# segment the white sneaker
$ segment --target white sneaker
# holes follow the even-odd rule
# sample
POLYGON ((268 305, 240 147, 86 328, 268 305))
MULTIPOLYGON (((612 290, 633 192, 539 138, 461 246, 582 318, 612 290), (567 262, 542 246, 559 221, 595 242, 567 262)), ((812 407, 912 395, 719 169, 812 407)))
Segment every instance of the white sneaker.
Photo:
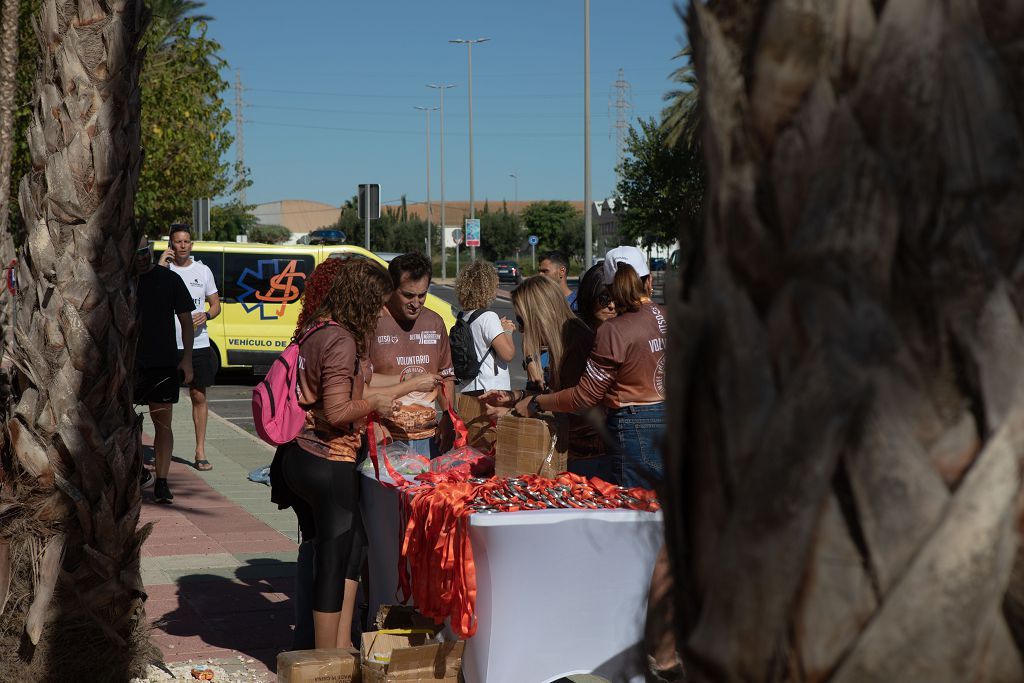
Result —
POLYGON ((142 473, 140 476, 140 490, 151 486, 154 484, 156 478, 152 471, 147 469, 143 468, 142 473))

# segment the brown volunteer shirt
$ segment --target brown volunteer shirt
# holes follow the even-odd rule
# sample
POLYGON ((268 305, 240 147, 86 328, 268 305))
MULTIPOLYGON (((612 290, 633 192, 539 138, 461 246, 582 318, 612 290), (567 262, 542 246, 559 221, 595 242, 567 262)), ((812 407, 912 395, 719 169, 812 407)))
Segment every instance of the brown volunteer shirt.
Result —
MULTIPOLYGON (((448 336, 443 320, 436 312, 424 308, 409 328, 396 321, 386 307, 379 319, 370 347, 370 357, 375 373, 398 376, 404 381, 418 374, 436 374, 446 378, 454 378, 454 373, 448 336)), ((401 407, 382 422, 396 440, 412 440, 430 438, 435 435, 438 422, 435 404, 440 390, 436 389, 430 392, 413 392, 399 399, 401 407)))
POLYGON ((557 412, 577 412, 586 407, 601 404, 612 409, 624 406, 652 404, 664 401, 665 358, 667 319, 661 307, 646 300, 637 312, 626 312, 604 323, 598 328, 593 349, 587 361, 585 372, 576 386, 557 392, 553 397, 557 412))
POLYGON ((336 461, 355 461, 365 427, 370 404, 362 399, 364 387, 372 375, 372 365, 367 359, 358 359, 355 340, 351 333, 343 327, 332 325, 312 333, 301 345, 298 360, 299 404, 307 410, 305 423, 296 440, 301 447, 314 455, 336 461))

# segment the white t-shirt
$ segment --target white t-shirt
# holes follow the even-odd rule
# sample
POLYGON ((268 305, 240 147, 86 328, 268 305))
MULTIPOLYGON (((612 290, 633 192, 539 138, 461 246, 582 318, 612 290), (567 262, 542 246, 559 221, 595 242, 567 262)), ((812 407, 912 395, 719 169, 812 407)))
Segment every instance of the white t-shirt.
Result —
MULTIPOLYGON (((194 312, 201 312, 206 310, 205 302, 207 297, 218 292, 211 269, 200 261, 193 259, 189 266, 179 267, 172 261, 169 268, 181 277, 190 293, 194 306, 194 312)), ((209 336, 206 322, 194 329, 193 349, 206 348, 210 346, 209 336)), ((183 349, 180 323, 175 316, 176 341, 178 350, 183 349)))
MULTIPOLYGON (((480 315, 470 326, 477 358, 482 359, 480 370, 476 379, 462 387, 460 391, 465 392, 496 389, 497 390, 510 390, 510 376, 507 363, 501 360, 493 350, 488 353, 492 342, 496 337, 504 332, 500 319, 494 311, 487 311, 480 315)), ((463 319, 469 319, 475 310, 467 310, 462 313, 463 319)))

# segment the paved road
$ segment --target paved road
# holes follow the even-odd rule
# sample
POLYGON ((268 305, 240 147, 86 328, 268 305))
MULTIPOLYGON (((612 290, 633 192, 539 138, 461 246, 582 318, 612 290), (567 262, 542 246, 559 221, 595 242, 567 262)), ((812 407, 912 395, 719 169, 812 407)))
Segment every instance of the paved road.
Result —
MULTIPOLYGON (((208 399, 211 411, 251 433, 255 433, 251 410, 251 394, 253 386, 258 382, 259 378, 254 378, 250 371, 222 371, 217 380, 217 385, 208 389, 208 399)), ((517 356, 510 365, 510 371, 513 387, 518 388, 525 386, 526 376, 522 366, 521 337, 517 331, 514 335, 517 349, 517 356)), ((432 293, 458 308, 455 292, 450 286, 436 285, 431 288, 432 293)), ((500 298, 494 302, 492 309, 500 316, 514 319, 514 313, 510 301, 500 298)), ((183 403, 187 404, 187 399, 183 399, 183 403)))

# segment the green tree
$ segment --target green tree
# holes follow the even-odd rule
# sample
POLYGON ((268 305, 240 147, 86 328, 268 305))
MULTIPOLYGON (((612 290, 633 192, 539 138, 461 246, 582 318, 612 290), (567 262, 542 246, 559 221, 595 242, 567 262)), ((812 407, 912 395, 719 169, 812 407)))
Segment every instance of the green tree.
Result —
POLYGON ((148 5, 151 12, 151 19, 146 31, 143 44, 146 49, 154 51, 159 51, 170 46, 173 42, 175 34, 187 20, 207 22, 214 20, 211 16, 194 13, 205 6, 205 2, 194 0, 149 0, 148 5))
POLYGON ((8 202, 9 230, 18 246, 23 242, 25 233, 18 203, 16 197, 21 178, 31 170, 28 145, 27 130, 32 118, 32 111, 29 105, 32 99, 32 90, 40 53, 39 42, 34 33, 31 20, 40 7, 42 0, 21 0, 19 8, 18 20, 16 88, 13 104, 13 138, 10 175, 9 179, 10 195, 14 200, 8 202))
POLYGON ((638 121, 639 129, 631 127, 627 136, 627 156, 619 168, 620 179, 616 190, 622 207, 620 235, 625 242, 668 246, 679 238, 685 251, 693 242, 701 223, 704 188, 703 160, 698 147, 690 143, 684 135, 675 146, 670 146, 665 128, 652 119, 638 121))
POLYGON ((426 221, 415 216, 402 222, 395 223, 392 231, 390 247, 384 251, 404 253, 410 252, 425 253, 426 221))
POLYGON ((583 215, 568 202, 562 201, 533 202, 523 210, 520 218, 526 233, 537 235, 539 239, 538 252, 553 250, 562 251, 571 258, 580 258, 583 253, 583 215))
POLYGON ((264 243, 269 244, 279 244, 285 242, 291 236, 291 232, 284 226, 273 224, 258 224, 249 228, 248 233, 248 238, 250 242, 264 243))
POLYGON ((692 50, 688 44, 673 59, 682 60, 682 64, 670 74, 670 79, 679 86, 665 94, 663 99, 667 104, 662 112, 662 127, 666 134, 666 142, 672 148, 681 143, 691 146, 699 144, 697 133, 699 128, 699 101, 696 76, 692 64, 692 50))
POLYGON ((501 210, 494 212, 486 211, 480 215, 481 224, 482 250, 485 257, 490 260, 512 257, 518 249, 522 247, 524 240, 523 230, 516 217, 503 206, 501 210))
POLYGON ((168 223, 190 219, 192 199, 233 194, 248 180, 222 159, 234 137, 226 130, 233 117, 219 94, 228 86, 220 74, 226 64, 218 55, 221 45, 207 36, 207 24, 193 17, 186 17, 169 30, 166 40, 147 55, 143 73, 142 140, 145 156, 137 199, 137 214, 147 233, 154 235, 162 232, 168 223))
POLYGON ((227 204, 212 207, 210 211, 210 231, 208 239, 218 241, 234 241, 238 235, 248 234, 250 230, 258 225, 258 218, 248 211, 248 207, 237 201, 233 201, 227 204))

